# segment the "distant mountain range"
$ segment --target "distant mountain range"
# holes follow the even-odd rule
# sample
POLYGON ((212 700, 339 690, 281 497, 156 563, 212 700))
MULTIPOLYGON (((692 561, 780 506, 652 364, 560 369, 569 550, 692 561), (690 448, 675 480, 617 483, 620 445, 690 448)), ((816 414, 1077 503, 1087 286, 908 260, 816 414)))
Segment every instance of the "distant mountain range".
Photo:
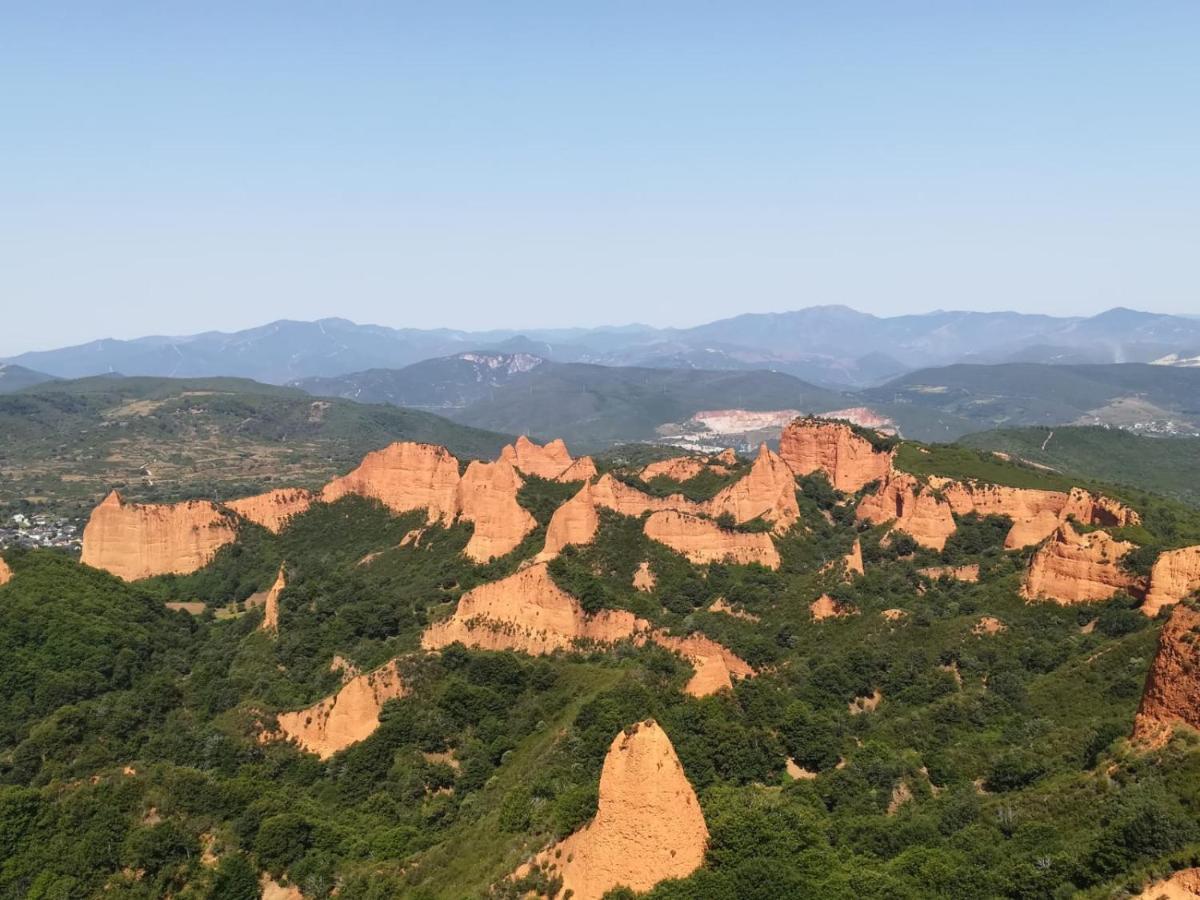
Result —
POLYGON ((827 388, 873 387, 915 369, 959 363, 1004 363, 1091 364, 1137 362, 1196 366, 1200 345, 1200 319, 1116 308, 1092 317, 1058 317, 1007 312, 946 312, 878 318, 843 306, 818 306, 787 313, 747 314, 690 328, 618 327, 481 331, 396 329, 329 318, 314 322, 280 321, 234 333, 211 332, 181 337, 152 336, 130 340, 105 339, 73 347, 26 353, 2 361, 56 377, 74 378, 107 373, 180 377, 236 376, 277 384, 312 378, 328 378, 375 369, 400 369, 418 362, 477 351, 489 354, 527 354, 554 362, 645 368, 735 371, 768 370, 787 374, 827 388))
POLYGON ((0 394, 12 393, 36 385, 55 380, 54 376, 32 370, 18 365, 0 364, 0 394))

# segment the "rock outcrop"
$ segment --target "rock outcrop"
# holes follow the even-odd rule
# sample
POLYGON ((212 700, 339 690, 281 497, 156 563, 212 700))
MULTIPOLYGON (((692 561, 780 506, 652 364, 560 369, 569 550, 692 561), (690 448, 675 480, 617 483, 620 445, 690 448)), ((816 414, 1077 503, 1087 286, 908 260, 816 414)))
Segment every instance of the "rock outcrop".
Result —
POLYGON ((876 492, 863 498, 858 507, 857 515, 860 520, 876 524, 893 522, 895 527, 907 533, 923 546, 938 550, 942 550, 947 539, 957 529, 949 504, 929 486, 921 484, 914 476, 901 472, 892 472, 882 483, 876 492))
POLYGON ((800 512, 796 496, 795 475, 778 455, 769 450, 764 442, 750 471, 744 476, 721 490, 705 506, 705 511, 714 518, 729 514, 740 524, 760 517, 774 524, 777 533, 783 533, 799 520, 800 512))
POLYGON ((599 900, 608 891, 621 885, 642 893, 667 878, 684 878, 702 865, 708 842, 708 829, 698 801, 667 735, 653 720, 637 724, 617 735, 610 747, 601 774, 597 813, 592 821, 560 843, 539 854, 534 862, 562 878, 563 893, 569 892, 573 900, 599 900))
POLYGON ((633 589, 643 592, 652 592, 656 584, 656 578, 647 561, 643 561, 638 567, 634 574, 632 581, 633 589))
POLYGON ((871 442, 855 433, 848 424, 816 419, 798 419, 786 426, 780 437, 780 456, 796 475, 805 475, 822 470, 836 489, 854 493, 870 482, 884 480, 891 470, 892 453, 875 449, 871 442))
POLYGON ((661 477, 678 482, 685 482, 695 477, 706 470, 707 464, 703 458, 692 456, 678 456, 650 463, 641 470, 640 476, 644 481, 648 482, 657 477, 661 477))
POLYGON ((322 499, 330 503, 351 493, 377 499, 394 512, 405 512, 423 508, 428 511, 428 522, 449 525, 457 513, 456 497, 459 479, 459 461, 444 447, 420 443, 400 442, 367 454, 356 469, 326 485, 322 491, 322 499))
POLYGON ((1141 610, 1148 616, 1155 616, 1162 607, 1179 602, 1200 590, 1200 545, 1163 552, 1155 562, 1151 571, 1148 594, 1141 610))
POLYGON ((1190 868, 1177 871, 1168 877, 1148 885, 1130 900, 1195 900, 1200 897, 1200 868, 1190 868))
POLYGON ((1076 488, 1067 493, 1062 492, 1015 488, 972 482, 962 482, 941 478, 932 478, 930 483, 943 495, 955 514, 1002 515, 1014 520, 1005 543, 1006 549, 1017 549, 1038 544, 1053 534, 1058 527, 1070 518, 1083 524, 1109 527, 1140 523, 1139 513, 1114 500, 1076 488))
POLYGON ((0 587, 12 580, 13 574, 11 569, 1 556, 0 558, 0 587))
POLYGON ((648 623, 626 611, 607 610, 588 616, 575 598, 560 589, 549 576, 547 563, 535 563, 502 580, 482 585, 462 595, 451 619, 431 625, 422 636, 422 648, 438 649, 458 641, 469 647, 492 650, 514 650, 533 655, 540 655, 589 643, 611 644, 648 630, 648 623))
POLYGON ((1200 631, 1200 612, 1191 604, 1182 601, 1174 607, 1159 636, 1157 651, 1148 673, 1142 697, 1135 719, 1133 739, 1149 746, 1160 746, 1168 740, 1175 725, 1184 725, 1200 730, 1200 643, 1197 638, 1200 631))
POLYGON ((379 725, 379 715, 385 701, 404 696, 407 692, 394 659, 378 669, 352 678, 335 694, 305 709, 278 714, 278 736, 295 742, 303 749, 324 759, 370 736, 379 725))
POLYGON ((551 480, 566 481, 586 480, 598 474, 590 457, 583 457, 577 460, 571 456, 566 445, 560 438, 541 446, 522 435, 512 444, 502 448, 500 459, 506 461, 525 474, 551 480))
POLYGON ((670 636, 662 632, 656 632, 651 639, 657 644, 682 656, 691 663, 695 672, 685 687, 685 692, 695 697, 703 697, 732 687, 733 679, 752 677, 756 672, 749 664, 720 644, 700 634, 694 634, 683 638, 670 636))
POLYGON ((676 511, 670 510, 653 513, 645 522, 644 531, 647 536, 682 554, 694 563, 726 562, 740 564, 758 563, 772 569, 778 569, 781 560, 770 535, 763 533, 748 533, 724 530, 711 521, 676 511))
POLYGON ((919 574, 931 579, 936 580, 944 577, 953 580, 968 582, 979 582, 980 569, 978 563, 959 566, 939 566, 923 568, 918 570, 919 574))
POLYGON ((517 493, 523 483, 522 478, 511 464, 502 459, 493 463, 472 461, 457 485, 455 507, 461 518, 474 523, 474 531, 465 549, 466 556, 478 562, 485 562, 493 558, 507 554, 518 546, 526 535, 537 526, 534 517, 517 502, 517 493))
POLYGON ((857 610, 843 605, 827 594, 823 594, 809 605, 810 613, 815 621, 821 621, 832 618, 838 618, 851 616, 857 614, 857 610))
POLYGON ((279 598, 286 585, 285 567, 281 565, 278 571, 276 579, 266 595, 264 603, 264 616, 260 628, 273 635, 278 634, 279 624, 279 598))
POLYGON ((277 489, 266 493, 225 502, 225 506, 244 518, 262 526, 274 533, 281 531, 292 517, 308 510, 314 499, 312 492, 304 489, 277 489))
POLYGON ((167 505, 138 505, 124 502, 114 490, 94 509, 84 530, 81 562, 105 570, 128 581, 164 574, 186 574, 197 570, 209 562, 218 549, 234 540, 236 531, 230 517, 208 501, 190 501, 167 505))
POLYGON ((1052 538, 1036 551, 1032 559, 1022 587, 1022 595, 1029 600, 1050 600, 1063 604, 1083 603, 1108 599, 1121 590, 1134 591, 1138 580, 1120 566, 1120 559, 1135 546, 1130 543, 1116 540, 1103 530, 1080 534, 1067 522, 1058 528, 1052 538))
POLYGON ((555 480, 563 483, 589 480, 598 476, 598 471, 593 460, 590 456, 585 456, 576 459, 568 468, 556 476, 555 480))

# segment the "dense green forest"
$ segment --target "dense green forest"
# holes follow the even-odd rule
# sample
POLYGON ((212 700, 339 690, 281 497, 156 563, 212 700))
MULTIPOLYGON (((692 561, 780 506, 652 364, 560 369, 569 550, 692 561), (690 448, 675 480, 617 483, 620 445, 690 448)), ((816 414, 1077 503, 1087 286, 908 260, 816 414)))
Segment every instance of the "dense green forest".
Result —
MULTIPOLYGON (((1138 888, 1150 875, 1200 861, 1200 744, 1182 736, 1158 752, 1137 752, 1126 742, 1159 629, 1126 594, 1100 604, 1025 603, 1016 590, 1031 551, 1004 551, 1008 519, 965 517, 941 553, 854 523, 854 502, 819 475, 796 480, 803 525, 775 539, 782 566, 695 565, 644 535, 639 520, 604 512, 595 542, 566 550, 549 566, 552 578, 589 610, 627 609, 676 634, 696 629, 733 650, 761 672, 724 693, 698 699, 681 692, 692 670, 681 658, 653 645, 534 657, 453 647, 435 655, 418 651, 422 629, 449 614, 463 591, 511 573, 540 549, 550 515, 578 487, 530 478, 518 496, 539 527, 508 557, 475 566, 462 555, 471 526, 427 527, 418 542, 401 543, 425 515, 393 515, 376 502, 354 497, 315 506, 278 535, 249 525, 200 572, 128 584, 51 551, 9 552, 13 577, 0 596, 0 898, 257 898, 260 874, 299 886, 306 896, 362 900, 504 896, 506 878, 526 856, 586 823, 595 811, 600 768, 612 737, 629 724, 653 716, 667 733, 700 800, 712 836, 704 867, 687 879, 662 883, 648 895, 659 900, 775 900, 779 898, 1099 898, 1138 888), (301 708, 338 689, 335 654, 365 671, 397 657, 409 694, 388 702, 374 735, 325 761, 259 735, 277 712, 301 708), (287 570, 277 638, 258 629, 263 613, 244 602, 271 583, 280 564, 287 570), (922 567, 978 562, 979 583, 929 578, 922 567), (860 540, 867 574, 847 583, 835 564, 860 540), (808 604, 824 592, 852 615, 814 622, 808 604), (633 572, 646 560, 657 579, 653 594, 632 589, 633 572), (202 600, 209 608, 199 617, 165 609, 169 600, 202 600), (816 777, 794 780, 785 771, 789 757, 816 777), (747 616, 708 611, 718 597, 747 616), (1004 623, 997 633, 978 632, 984 615, 1004 623), (854 702, 877 692, 881 702, 869 713, 854 702)), ((1200 511, 1135 492, 1148 536, 1160 546, 1200 532, 1200 511)), ((987 456, 951 447, 921 465, 1006 477, 987 456)), ((684 490, 709 497, 722 482, 707 475, 684 490)))

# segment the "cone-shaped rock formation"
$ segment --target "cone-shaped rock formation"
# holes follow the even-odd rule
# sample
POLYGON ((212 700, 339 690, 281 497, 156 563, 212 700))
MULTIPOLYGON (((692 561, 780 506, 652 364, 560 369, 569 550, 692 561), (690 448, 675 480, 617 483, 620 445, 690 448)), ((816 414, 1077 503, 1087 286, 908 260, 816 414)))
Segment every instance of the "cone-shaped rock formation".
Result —
POLYGON ((569 481, 585 480, 596 475, 595 465, 590 457, 572 458, 565 443, 560 438, 541 446, 522 435, 512 444, 502 448, 500 459, 507 462, 523 473, 550 480, 569 481))
POLYGON ((286 586, 285 568, 282 564, 278 571, 276 579, 266 595, 264 603, 264 618, 259 628, 273 635, 278 634, 279 624, 279 602, 280 596, 286 586))
POLYGON ((1058 527, 1053 537, 1034 554, 1022 588, 1022 595, 1029 600, 1045 599, 1064 604, 1082 603, 1109 599, 1120 590, 1136 590, 1137 579, 1121 567, 1119 559, 1135 547, 1131 543, 1118 541, 1102 530, 1079 535, 1069 522, 1058 527))
POLYGON ((463 519, 474 522, 474 532, 465 549, 466 556, 476 561, 483 562, 508 553, 519 545, 524 537, 537 526, 534 517, 517 502, 517 493, 523 483, 520 475, 510 463, 502 459, 493 463, 471 462, 457 487, 455 507, 463 519))
POLYGON ((315 496, 309 491, 304 489, 277 489, 266 493, 230 501, 224 504, 243 518, 260 525, 275 533, 281 531, 291 517, 301 514, 311 506, 315 496))
POLYGON ((797 419, 784 428, 780 440, 780 456, 796 475, 805 475, 822 470, 836 489, 848 492, 855 492, 871 481, 883 481, 891 470, 892 453, 875 449, 871 442, 857 434, 848 424, 814 419, 797 419))
POLYGON ((646 721, 618 734, 609 748, 601 774, 597 814, 589 824, 538 856, 534 861, 562 877, 564 893, 569 892, 573 900, 599 900, 608 891, 621 885, 642 893, 666 878, 684 878, 702 865, 708 842, 708 831, 701 807, 666 733, 653 721, 646 721))
POLYGON ((142 505, 125 503, 117 492, 113 491, 94 509, 84 530, 81 561, 130 581, 163 574, 188 574, 207 564, 218 549, 234 540, 237 535, 229 516, 208 501, 190 501, 167 505, 142 505))
POLYGON ((1179 602, 1200 590, 1200 545, 1163 552, 1154 563, 1151 573, 1148 593, 1142 611, 1153 617, 1162 607, 1179 602))
POLYGON ((1173 725, 1181 724, 1200 729, 1200 644, 1196 640, 1200 622, 1200 612, 1191 604, 1182 601, 1174 607, 1159 636, 1157 651, 1148 673, 1141 701, 1135 719, 1133 739, 1152 746, 1160 745, 1168 741, 1173 725))
POLYGON ((775 524, 777 533, 785 531, 800 519, 794 474, 778 455, 769 450, 764 442, 752 467, 747 475, 721 490, 706 506, 706 512, 715 518, 729 513, 737 523, 747 522, 760 517, 775 524))
POLYGON ((864 497, 857 510, 858 519, 877 524, 893 522, 895 527, 907 533, 921 545, 941 551, 947 539, 957 529, 949 504, 938 496, 929 486, 921 484, 914 476, 900 472, 892 472, 874 494, 864 497))
POLYGON ((763 533, 748 533, 724 530, 711 521, 672 510, 653 513, 645 522, 644 531, 647 536, 682 554, 694 563, 725 562, 741 564, 758 563, 772 569, 778 569, 781 560, 770 535, 763 533))
POLYGON ((325 759, 371 735, 379 725, 379 715, 385 701, 404 696, 407 692, 400 675, 396 661, 392 660, 378 669, 352 678, 335 694, 305 709, 278 714, 279 736, 294 741, 304 749, 325 759))

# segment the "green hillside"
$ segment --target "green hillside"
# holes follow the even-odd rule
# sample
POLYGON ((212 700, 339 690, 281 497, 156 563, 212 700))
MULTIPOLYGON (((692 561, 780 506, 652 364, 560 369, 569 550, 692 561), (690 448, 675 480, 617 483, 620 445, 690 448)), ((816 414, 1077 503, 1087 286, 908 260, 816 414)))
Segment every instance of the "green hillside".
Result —
POLYGON ((318 400, 298 390, 265 385, 242 379, 178 379, 101 377, 44 384, 0 398, 0 508, 15 508, 23 503, 52 503, 57 510, 86 509, 110 487, 119 487, 132 499, 152 500, 210 496, 226 497, 282 485, 314 486, 354 466, 366 452, 400 439, 439 443, 464 457, 494 457, 508 437, 453 423, 429 413, 336 400, 318 400))

